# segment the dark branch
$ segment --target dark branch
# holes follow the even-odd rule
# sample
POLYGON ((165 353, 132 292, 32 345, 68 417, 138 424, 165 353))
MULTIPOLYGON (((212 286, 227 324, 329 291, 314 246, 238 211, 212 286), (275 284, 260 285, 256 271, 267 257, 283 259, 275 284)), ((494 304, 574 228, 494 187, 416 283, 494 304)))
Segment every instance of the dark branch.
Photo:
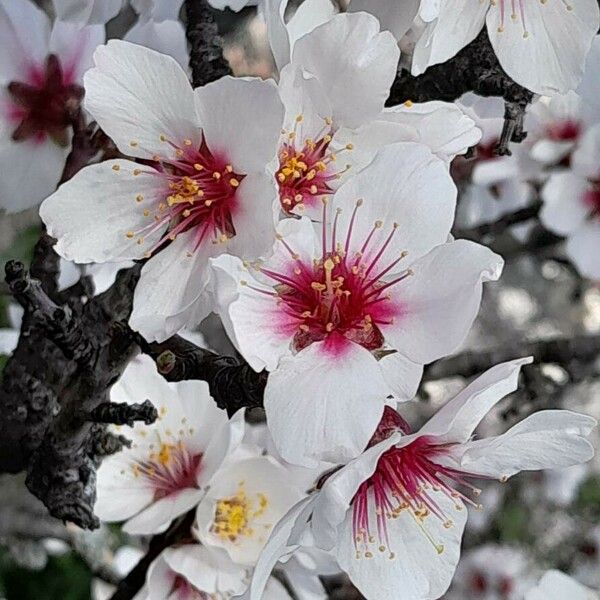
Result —
POLYGON ((496 152, 500 154, 510 154, 509 142, 522 142, 526 135, 523 129, 523 120, 526 107, 532 101, 533 93, 513 81, 501 67, 484 28, 477 38, 445 63, 429 67, 422 75, 415 77, 405 70, 401 71, 393 84, 387 104, 394 105, 407 101, 424 102, 432 100, 443 100, 451 102, 470 90, 481 96, 498 96, 505 100, 505 117, 504 128, 496 152))
POLYGON ((600 335, 588 336, 583 335, 570 338, 556 338, 506 346, 486 351, 469 351, 436 362, 428 366, 425 370, 423 381, 429 381, 456 376, 460 376, 468 378, 476 375, 496 364, 524 356, 533 356, 536 363, 556 363, 566 369, 574 379, 578 379, 578 373, 582 364, 594 362, 600 352, 600 335))
POLYGON ((496 236, 500 235, 506 231, 511 226, 526 222, 533 218, 537 217, 543 203, 539 201, 529 206, 518 210, 512 213, 507 214, 495 221, 484 223, 475 227, 467 229, 455 229, 452 234, 457 238, 479 241, 484 237, 489 235, 496 236))
POLYGON ((192 83, 195 88, 206 84, 230 73, 229 65, 223 56, 222 43, 214 17, 214 11, 205 0, 185 0, 185 10, 187 18, 186 34, 190 48, 190 67, 192 74, 192 83))
POLYGON ((218 355, 208 350, 201 348, 179 336, 174 336, 163 343, 148 343, 141 339, 137 339, 142 351, 155 359, 158 371, 169 381, 177 381, 195 379, 207 381, 212 395, 219 407, 225 409, 231 415, 244 406, 249 408, 262 406, 264 389, 266 384, 267 376, 266 372, 257 373, 246 363, 234 357, 218 355))

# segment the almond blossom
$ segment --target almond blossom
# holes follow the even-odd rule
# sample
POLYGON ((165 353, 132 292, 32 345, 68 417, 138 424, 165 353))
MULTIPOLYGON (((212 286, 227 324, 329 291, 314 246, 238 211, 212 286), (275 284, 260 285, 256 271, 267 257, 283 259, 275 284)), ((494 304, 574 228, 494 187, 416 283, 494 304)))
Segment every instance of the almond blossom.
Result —
POLYGON ((315 228, 307 218, 282 220, 271 259, 253 265, 228 257, 214 261, 216 298, 222 319, 234 344, 254 369, 271 371, 264 394, 267 420, 280 456, 292 463, 314 467, 318 458, 332 462, 353 457, 364 448, 379 421, 387 395, 406 400, 413 396, 421 376, 422 365, 453 351, 464 339, 478 310, 484 281, 498 279, 502 266, 502 259, 483 246, 462 240, 446 243, 453 217, 456 192, 444 163, 418 143, 399 143, 383 147, 369 166, 347 182, 323 208, 322 223, 315 228))
POLYGON ((365 597, 395 600, 401 588, 404 600, 435 600, 446 592, 458 563, 461 540, 467 517, 466 507, 480 508, 476 499, 480 490, 469 482, 475 478, 506 480, 520 471, 569 466, 589 460, 593 455, 593 447, 586 438, 596 425, 594 418, 564 410, 546 410, 533 414, 501 435, 473 441, 473 432, 488 411, 505 395, 516 389, 520 367, 532 361, 526 358, 498 365, 484 373, 438 411, 419 431, 412 433, 409 424, 393 409, 388 406, 367 450, 325 480, 320 490, 291 509, 274 531, 258 563, 251 586, 245 598, 258 600, 266 577, 280 556, 292 552, 309 539, 301 531, 309 531, 315 544, 334 553, 341 567, 365 597))
POLYGON ((83 97, 82 79, 84 73, 91 65, 91 58, 96 46, 104 42, 104 28, 100 26, 85 27, 56 20, 52 25, 46 14, 29 0, 3 0, 0 4, 0 70, 0 169, 2 173, 0 180, 0 207, 10 212, 18 212, 36 205, 54 190, 59 181, 71 143, 70 123, 83 97))
POLYGON ((234 563, 247 566, 254 566, 275 525, 304 494, 290 478, 288 470, 268 455, 237 459, 231 459, 214 477, 209 490, 199 504, 196 515, 195 534, 204 546, 223 549, 234 563))
POLYGON ((504 70, 516 82, 537 93, 551 95, 565 92, 576 87, 582 75, 586 56, 600 24, 600 14, 597 0, 499 0, 422 0, 421 13, 425 12, 430 20, 416 45, 413 57, 412 73, 416 75, 423 73, 428 66, 445 62, 473 40, 485 25, 492 46, 504 70))
POLYGON ((540 215, 541 222, 550 230, 567 237, 565 251, 583 276, 593 279, 600 279, 600 258, 598 251, 600 240, 600 122, 588 131, 571 157, 571 165, 569 169, 553 173, 546 183, 542 191, 543 206, 540 215))
POLYGON ((122 431, 132 442, 132 446, 104 460, 98 472, 98 496, 94 511, 102 521, 126 521, 122 530, 132 534, 149 534, 163 532, 173 519, 194 508, 201 500, 219 467, 231 451, 241 442, 244 430, 243 410, 239 412, 229 421, 224 411, 218 408, 210 396, 206 382, 193 381, 174 384, 167 383, 157 372, 152 360, 142 356, 133 360, 111 392, 111 400, 118 402, 138 402, 148 399, 157 407, 159 419, 151 426, 138 423, 130 430, 122 431))
POLYGON ((144 162, 122 159, 110 160, 86 167, 45 201, 40 212, 50 234, 58 240, 55 249, 63 257, 82 263, 148 258, 136 289, 130 324, 149 340, 163 340, 187 325, 197 323, 211 311, 207 287, 209 282, 208 259, 226 252, 254 259, 269 249, 274 235, 274 205, 276 193, 273 177, 264 170, 273 157, 281 125, 283 109, 274 84, 256 79, 227 77, 193 91, 184 71, 172 58, 124 41, 112 40, 95 53, 95 67, 86 75, 86 107, 104 130, 113 139, 121 152, 144 162))

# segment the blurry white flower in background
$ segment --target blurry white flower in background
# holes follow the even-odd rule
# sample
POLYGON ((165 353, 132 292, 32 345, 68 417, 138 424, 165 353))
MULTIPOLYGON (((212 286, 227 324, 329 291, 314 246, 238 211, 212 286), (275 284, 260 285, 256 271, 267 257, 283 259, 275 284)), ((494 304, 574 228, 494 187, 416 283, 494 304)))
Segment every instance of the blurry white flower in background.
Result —
POLYGON ((537 586, 526 594, 525 600, 598 600, 600 596, 597 592, 583 586, 573 579, 560 571, 551 570, 544 575, 537 586))
POLYGON ((0 74, 0 206, 9 212, 18 212, 36 205, 54 190, 59 181, 71 143, 71 120, 78 108, 84 94, 82 86, 83 75, 92 63, 92 55, 96 47, 105 41, 104 27, 99 25, 84 26, 57 21, 52 24, 46 14, 29 0, 1 0, 0 5, 0 74))

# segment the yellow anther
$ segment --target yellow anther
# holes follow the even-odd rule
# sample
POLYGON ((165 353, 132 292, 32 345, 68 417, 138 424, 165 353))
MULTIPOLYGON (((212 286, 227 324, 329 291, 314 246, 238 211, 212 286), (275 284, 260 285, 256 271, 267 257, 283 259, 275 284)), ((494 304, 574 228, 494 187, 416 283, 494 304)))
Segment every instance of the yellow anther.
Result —
POLYGON ((144 198, 143 195, 139 194, 136 197, 136 201, 138 202, 142 202, 144 198))
POLYGON ((413 101, 409 100, 407 100, 404 102, 404 106, 407 108, 411 108, 414 104, 413 101))
POLYGON ((232 187, 237 188, 240 184, 240 182, 235 178, 231 178, 229 181, 229 183, 232 187))
POLYGON ((134 236, 135 235, 133 231, 129 231, 126 234, 126 236, 128 239, 132 239, 134 236))
POLYGON ((204 169, 204 168, 201 164, 197 163, 196 163, 193 165, 195 170, 200 171, 204 169))
POLYGON ((115 171, 119 171, 120 169, 120 165, 116 164, 112 166, 112 170, 115 171))
POLYGON ((192 144, 192 140, 188 139, 185 139, 184 141, 184 145, 189 146, 193 145, 192 144))

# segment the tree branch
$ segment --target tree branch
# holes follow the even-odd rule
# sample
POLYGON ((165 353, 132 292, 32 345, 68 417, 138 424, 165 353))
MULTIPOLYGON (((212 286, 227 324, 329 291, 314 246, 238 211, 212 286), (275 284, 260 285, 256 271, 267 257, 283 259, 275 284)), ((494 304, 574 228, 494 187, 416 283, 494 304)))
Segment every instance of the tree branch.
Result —
POLYGON ((523 121, 526 107, 532 101, 534 94, 511 79, 502 68, 491 45, 485 27, 477 38, 445 63, 431 66, 422 75, 415 77, 404 69, 399 73, 391 89, 387 104, 394 105, 407 101, 424 102, 432 100, 443 100, 452 102, 465 93, 471 91, 481 96, 499 96, 505 100, 504 127, 495 153, 502 155, 510 155, 509 142, 522 142, 527 135, 523 130, 523 121))

